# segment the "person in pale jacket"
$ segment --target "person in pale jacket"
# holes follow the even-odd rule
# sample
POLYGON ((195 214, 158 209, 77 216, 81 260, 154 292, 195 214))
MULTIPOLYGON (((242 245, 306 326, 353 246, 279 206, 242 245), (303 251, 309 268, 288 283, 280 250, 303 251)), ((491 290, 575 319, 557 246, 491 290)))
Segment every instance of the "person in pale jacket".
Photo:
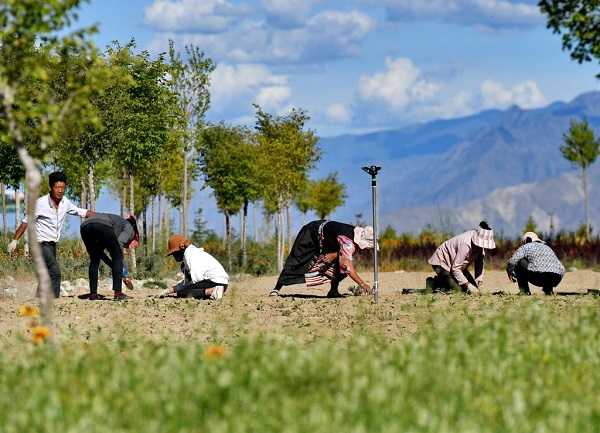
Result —
POLYGON ((437 276, 426 278, 426 291, 449 294, 455 292, 461 292, 469 294, 479 294, 479 288, 483 283, 485 255, 487 250, 495 248, 493 229, 483 220, 476 229, 465 232, 446 241, 438 247, 428 262, 432 267, 437 276), (474 263, 474 277, 470 274, 468 267, 474 263))
POLYGON ((229 277, 221 264, 211 255, 202 248, 199 248, 193 245, 181 235, 173 235, 168 242, 168 250, 165 256, 172 256, 176 261, 181 263, 181 267, 184 277, 182 281, 175 285, 162 291, 158 296, 163 297, 174 295, 181 298, 187 298, 192 297, 196 299, 200 299, 221 300, 228 287, 229 277))
POLYGON ((556 286, 560 283, 565 273, 565 268, 551 248, 533 232, 526 232, 522 238, 522 244, 507 261, 507 273, 511 282, 517 282, 520 292, 526 295, 531 295, 529 283, 536 286, 542 287, 543 292, 547 295, 552 295, 556 286))

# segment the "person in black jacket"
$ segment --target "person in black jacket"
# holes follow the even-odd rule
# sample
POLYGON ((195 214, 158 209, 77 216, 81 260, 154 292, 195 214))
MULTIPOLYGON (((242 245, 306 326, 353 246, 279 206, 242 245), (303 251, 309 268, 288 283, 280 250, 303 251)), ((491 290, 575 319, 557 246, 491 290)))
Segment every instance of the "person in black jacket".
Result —
POLYGON ((338 291, 339 283, 348 275, 367 293, 371 293, 371 287, 360 278, 353 265, 353 256, 356 251, 374 247, 374 235, 372 226, 360 227, 334 221, 318 220, 309 223, 302 228, 298 234, 274 289, 268 295, 278 297, 283 286, 297 284, 305 284, 309 287, 330 283, 332 285, 326 297, 333 298, 344 297, 338 291))
MULTIPOLYGON (((123 248, 133 248, 139 241, 139 234, 136 220, 133 215, 129 215, 124 218, 118 215, 107 213, 95 213, 81 224, 80 231, 82 239, 90 256, 90 262, 88 272, 90 288, 89 300, 95 300, 100 298, 97 292, 98 284, 98 272, 100 260, 104 261, 112 270, 114 300, 127 300, 131 298, 122 292, 123 268, 123 248), (105 249, 110 256, 108 258, 105 249)), ((125 281, 128 288, 133 290, 133 286, 129 278, 129 282, 125 281)))

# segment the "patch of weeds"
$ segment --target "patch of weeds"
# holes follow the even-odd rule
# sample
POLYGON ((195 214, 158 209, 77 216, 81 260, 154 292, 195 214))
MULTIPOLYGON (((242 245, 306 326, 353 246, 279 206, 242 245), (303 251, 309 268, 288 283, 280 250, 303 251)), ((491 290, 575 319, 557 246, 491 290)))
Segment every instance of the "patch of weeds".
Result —
POLYGON ((350 291, 354 296, 358 296, 362 295, 363 291, 363 289, 358 286, 353 285, 353 286, 348 287, 348 291, 350 291))
POLYGON ((154 289, 166 289, 168 285, 161 281, 157 281, 151 280, 153 281, 147 281, 143 283, 143 287, 145 288, 154 289))

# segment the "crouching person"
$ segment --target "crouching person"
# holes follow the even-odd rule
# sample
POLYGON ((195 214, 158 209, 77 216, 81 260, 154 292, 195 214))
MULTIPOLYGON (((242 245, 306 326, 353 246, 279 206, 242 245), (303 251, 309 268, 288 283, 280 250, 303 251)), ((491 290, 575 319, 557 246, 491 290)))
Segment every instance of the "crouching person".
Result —
POLYGON ((522 238, 522 244, 513 254, 509 259, 507 263, 507 273, 511 282, 517 282, 520 293, 531 296, 529 283, 542 288, 543 292, 547 295, 552 295, 556 286, 560 283, 565 273, 565 269, 563 265, 550 247, 533 232, 526 232, 522 238))
POLYGON ((227 289, 229 277, 221 264, 211 255, 204 250, 193 245, 181 235, 173 235, 168 242, 168 251, 166 256, 172 256, 176 261, 181 263, 181 270, 184 275, 184 279, 174 286, 163 290, 159 295, 159 297, 169 296, 174 294, 178 297, 185 298, 220 300, 227 289))

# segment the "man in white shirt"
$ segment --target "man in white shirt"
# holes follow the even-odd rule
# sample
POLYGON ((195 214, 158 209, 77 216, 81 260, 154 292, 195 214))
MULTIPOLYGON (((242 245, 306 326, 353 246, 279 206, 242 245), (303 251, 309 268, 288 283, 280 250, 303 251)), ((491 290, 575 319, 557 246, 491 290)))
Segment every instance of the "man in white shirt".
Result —
POLYGON ((184 275, 184 280, 172 287, 164 290, 158 295, 162 297, 175 294, 179 297, 192 297, 198 299, 220 300, 227 289, 228 285, 228 275, 221 264, 211 255, 202 248, 196 247, 181 235, 173 235, 168 242, 168 251, 166 256, 172 255, 176 261, 182 263, 181 268, 184 275))
MULTIPOLYGON (((48 270, 55 299, 60 297, 61 271, 57 259, 57 252, 56 245, 60 238, 61 231, 67 214, 76 215, 82 218, 90 217, 94 212, 78 207, 64 196, 68 179, 63 172, 54 172, 49 175, 49 193, 37 199, 35 209, 35 230, 37 241, 40 245, 43 257, 48 270)), ((27 222, 25 218, 18 228, 13 239, 8 246, 7 251, 10 255, 16 247, 19 240, 27 229, 27 222)))

